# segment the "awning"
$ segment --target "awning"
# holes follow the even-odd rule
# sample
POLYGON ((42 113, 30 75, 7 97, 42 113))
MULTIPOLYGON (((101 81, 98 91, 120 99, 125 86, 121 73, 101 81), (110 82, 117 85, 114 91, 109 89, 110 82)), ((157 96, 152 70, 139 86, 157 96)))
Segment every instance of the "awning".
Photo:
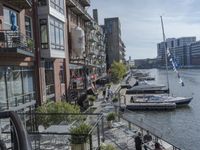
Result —
POLYGON ((83 69, 83 65, 70 64, 69 63, 69 67, 71 70, 82 69, 83 69))

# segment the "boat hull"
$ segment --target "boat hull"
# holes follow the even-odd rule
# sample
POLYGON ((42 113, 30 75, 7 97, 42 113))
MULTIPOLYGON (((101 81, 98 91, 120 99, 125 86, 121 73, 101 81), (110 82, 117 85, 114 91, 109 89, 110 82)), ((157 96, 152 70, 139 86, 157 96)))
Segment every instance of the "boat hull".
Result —
POLYGON ((126 94, 160 94, 169 93, 169 89, 163 89, 157 90, 151 89, 153 90, 128 90, 127 89, 126 94))

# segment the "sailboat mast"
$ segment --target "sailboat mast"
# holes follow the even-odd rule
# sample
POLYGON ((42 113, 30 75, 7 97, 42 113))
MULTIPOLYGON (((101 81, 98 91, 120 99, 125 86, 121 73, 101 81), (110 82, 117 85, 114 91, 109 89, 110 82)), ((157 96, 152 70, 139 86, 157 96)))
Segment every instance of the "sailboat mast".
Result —
POLYGON ((165 61, 166 69, 167 77, 167 81, 168 91, 169 89, 169 82, 168 69, 168 62, 167 49, 166 37, 165 36, 164 25, 163 21, 162 16, 160 16, 161 20, 162 31, 163 35, 164 48, 165 54, 165 61))

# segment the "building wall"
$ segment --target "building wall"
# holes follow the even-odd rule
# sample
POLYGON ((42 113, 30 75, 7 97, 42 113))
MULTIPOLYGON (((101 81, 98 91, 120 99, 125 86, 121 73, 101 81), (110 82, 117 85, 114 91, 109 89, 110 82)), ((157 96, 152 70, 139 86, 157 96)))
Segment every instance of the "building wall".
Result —
POLYGON ((106 46, 107 62, 107 66, 108 70, 113 62, 114 61, 120 62, 120 55, 121 47, 120 49, 121 33, 121 27, 120 23, 119 18, 106 18, 104 21, 105 26, 104 26, 106 42, 106 46))

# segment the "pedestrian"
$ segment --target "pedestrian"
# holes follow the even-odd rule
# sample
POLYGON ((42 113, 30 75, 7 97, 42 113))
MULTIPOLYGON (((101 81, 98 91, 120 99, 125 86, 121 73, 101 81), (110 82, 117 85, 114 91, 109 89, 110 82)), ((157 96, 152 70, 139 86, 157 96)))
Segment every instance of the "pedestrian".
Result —
POLYGON ((162 149, 159 143, 157 141, 155 144, 155 150, 162 150, 162 149))
POLYGON ((141 133, 139 132, 137 136, 136 136, 134 140, 135 140, 135 146, 136 150, 142 150, 142 144, 141 133))
POLYGON ((103 94, 103 99, 105 102, 106 93, 106 89, 104 87, 103 94))
POLYGON ((109 88, 108 86, 107 92, 107 96, 108 100, 109 100, 111 92, 110 86, 109 88))
POLYGON ((143 139, 144 143, 150 142, 152 140, 152 136, 150 135, 148 130, 147 129, 147 134, 143 136, 145 137, 143 139))
MULTIPOLYGON (((150 135, 148 130, 147 129, 147 133, 148 134, 144 135, 143 140, 144 143, 148 143, 148 142, 152 141, 152 136, 150 135)), ((144 149, 147 150, 148 150, 146 145, 144 145, 144 149)))

